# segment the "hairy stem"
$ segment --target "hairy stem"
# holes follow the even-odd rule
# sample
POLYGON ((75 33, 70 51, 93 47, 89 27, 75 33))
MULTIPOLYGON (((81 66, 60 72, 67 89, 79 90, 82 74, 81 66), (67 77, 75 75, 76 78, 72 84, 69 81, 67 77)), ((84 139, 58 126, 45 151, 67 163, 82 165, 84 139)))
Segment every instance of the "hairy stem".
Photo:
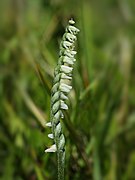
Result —
POLYGON ((57 153, 58 167, 58 180, 64 180, 64 173, 65 159, 65 151, 63 152, 59 150, 57 153))

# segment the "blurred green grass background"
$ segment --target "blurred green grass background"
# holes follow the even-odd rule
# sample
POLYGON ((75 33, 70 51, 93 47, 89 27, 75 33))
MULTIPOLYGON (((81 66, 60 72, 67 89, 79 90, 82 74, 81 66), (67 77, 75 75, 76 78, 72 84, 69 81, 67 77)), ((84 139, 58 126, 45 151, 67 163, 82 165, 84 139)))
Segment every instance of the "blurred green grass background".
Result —
POLYGON ((53 180, 57 179, 57 167, 56 154, 45 154, 44 150, 52 144, 47 135, 50 131, 44 124, 49 121, 50 103, 50 90, 52 86, 53 75, 53 71, 58 59, 59 45, 62 36, 69 19, 72 17, 76 20, 76 25, 80 30, 78 37, 77 49, 78 53, 73 76, 73 90, 70 95, 69 111, 65 115, 66 117, 63 122, 63 127, 66 138, 66 153, 65 176, 65 180, 135 180, 135 60, 135 1, 133 0, 71 0, 4 0, 0 2, 0 99, 0 180, 53 180))

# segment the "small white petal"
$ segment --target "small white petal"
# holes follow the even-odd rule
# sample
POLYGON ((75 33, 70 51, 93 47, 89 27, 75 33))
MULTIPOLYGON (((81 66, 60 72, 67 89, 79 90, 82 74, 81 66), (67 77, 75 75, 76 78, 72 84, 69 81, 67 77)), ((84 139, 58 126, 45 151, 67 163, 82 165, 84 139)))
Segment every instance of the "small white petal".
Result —
POLYGON ((70 52, 73 56, 77 54, 77 52, 75 51, 70 51, 70 52))
POLYGON ((78 52, 71 50, 67 49, 65 50, 64 48, 60 50, 60 56, 64 55, 69 57, 70 58, 74 58, 74 55, 78 52))
POLYGON ((63 41, 63 47, 68 48, 72 46, 73 44, 68 41, 63 41))
POLYGON ((71 24, 75 24, 75 22, 72 18, 71 20, 69 20, 70 25, 71 24))
POLYGON ((72 86, 67 85, 63 83, 60 84, 60 89, 62 92, 69 93, 72 88, 72 86))
POLYGON ((54 138, 53 134, 48 134, 48 137, 52 139, 54 138))
POLYGON ((66 50, 62 53, 70 58, 74 58, 74 56, 75 56, 77 52, 72 50, 67 50, 69 49, 66 50))
POLYGON ((63 62, 69 64, 69 65, 73 65, 74 63, 74 58, 70 58, 66 56, 63 58, 63 62))
POLYGON ((57 150, 55 143, 54 145, 53 145, 49 148, 45 150, 46 153, 51 152, 56 152, 57 150))
POLYGON ((69 57, 74 57, 75 54, 76 56, 77 52, 72 50, 66 49, 67 50, 63 51, 63 54, 68 56, 69 57))
POLYGON ((68 40, 72 43, 75 43, 73 42, 77 39, 76 36, 70 33, 66 33, 64 36, 64 38, 68 40))
POLYGON ((71 80, 73 78, 70 76, 65 75, 67 74, 62 73, 61 77, 62 79, 66 79, 71 80))
POLYGON ((70 86, 64 83, 61 83, 60 86, 67 88, 71 90, 72 88, 72 86, 70 86))
POLYGON ((47 128, 48 127, 52 127, 52 126, 51 122, 47 122, 49 123, 46 123, 47 128))
POLYGON ((71 67, 67 67, 69 66, 62 65, 61 67, 61 71, 67 74, 72 72, 73 68, 71 67))
POLYGON ((69 25, 68 28, 69 32, 75 34, 77 34, 80 30, 73 26, 69 25))
POLYGON ((62 102, 61 100, 61 109, 67 110, 68 108, 68 107, 63 100, 62 102))
POLYGON ((60 94, 62 100, 67 100, 68 98, 65 94, 61 92, 61 96, 60 94))

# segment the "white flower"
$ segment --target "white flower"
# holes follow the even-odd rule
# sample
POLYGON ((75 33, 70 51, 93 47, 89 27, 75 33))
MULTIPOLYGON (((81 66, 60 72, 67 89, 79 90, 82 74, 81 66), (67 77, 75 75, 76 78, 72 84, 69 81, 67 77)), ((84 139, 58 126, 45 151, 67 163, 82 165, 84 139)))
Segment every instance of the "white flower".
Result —
POLYGON ((61 95, 60 95, 62 100, 67 100, 69 98, 62 92, 61 91, 61 95))
POLYGON ((68 65, 73 65, 75 60, 73 59, 75 58, 70 58, 66 56, 64 56, 63 61, 65 63, 70 64, 68 65))
POLYGON ((62 79, 66 79, 71 80, 73 78, 70 76, 65 75, 67 74, 62 73, 61 76, 62 79))
POLYGON ((80 30, 73 26, 69 25, 67 29, 68 31, 69 29, 69 32, 75 35, 76 34, 80 31, 80 30))
POLYGON ((73 45, 71 42, 67 41, 63 41, 63 47, 67 49, 68 48, 72 47, 73 45))
POLYGON ((61 109, 67 110, 68 108, 68 107, 65 103, 65 102, 61 100, 61 109))
POLYGON ((47 122, 49 123, 46 123, 47 128, 48 127, 52 127, 52 126, 51 122, 47 122))
POLYGON ((69 24, 75 24, 75 22, 72 18, 70 21, 69 19, 69 24))
POLYGON ((56 152, 57 150, 55 143, 54 145, 53 145, 49 148, 45 150, 46 153, 51 152, 56 152))
POLYGON ((62 83, 60 85, 60 89, 62 92, 69 93, 72 88, 73 87, 66 84, 62 83))
POLYGON ((48 134, 48 136, 51 140, 52 139, 54 138, 53 134, 48 134))
POLYGON ((71 67, 67 67, 69 66, 62 65, 61 67, 61 71, 67 74, 72 72, 73 68, 71 67))
POLYGON ((66 33, 65 36, 65 38, 69 40, 70 42, 75 43, 73 42, 77 39, 76 36, 70 33, 66 33))

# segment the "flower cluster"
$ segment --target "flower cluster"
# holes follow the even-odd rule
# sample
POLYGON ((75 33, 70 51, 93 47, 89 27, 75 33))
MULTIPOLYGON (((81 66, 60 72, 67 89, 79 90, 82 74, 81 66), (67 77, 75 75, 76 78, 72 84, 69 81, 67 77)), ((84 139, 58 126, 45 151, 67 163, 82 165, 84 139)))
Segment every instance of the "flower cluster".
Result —
POLYGON ((72 72, 74 63, 76 60, 74 57, 76 53, 76 51, 74 51, 74 46, 76 39, 76 35, 79 31, 80 30, 73 26, 75 22, 71 19, 70 21, 69 19, 69 25, 67 26, 65 34, 63 36, 60 46, 59 60, 54 72, 54 78, 53 85, 51 93, 51 121, 48 123, 46 125, 52 128, 52 133, 47 135, 49 138, 54 139, 54 145, 44 151, 47 152, 54 152, 59 151, 64 152, 65 150, 65 140, 64 136, 62 132, 62 128, 61 126, 60 119, 65 117, 64 116, 61 110, 67 110, 68 108, 66 101, 68 99, 67 95, 73 87, 69 85, 69 82, 72 78, 72 72))

